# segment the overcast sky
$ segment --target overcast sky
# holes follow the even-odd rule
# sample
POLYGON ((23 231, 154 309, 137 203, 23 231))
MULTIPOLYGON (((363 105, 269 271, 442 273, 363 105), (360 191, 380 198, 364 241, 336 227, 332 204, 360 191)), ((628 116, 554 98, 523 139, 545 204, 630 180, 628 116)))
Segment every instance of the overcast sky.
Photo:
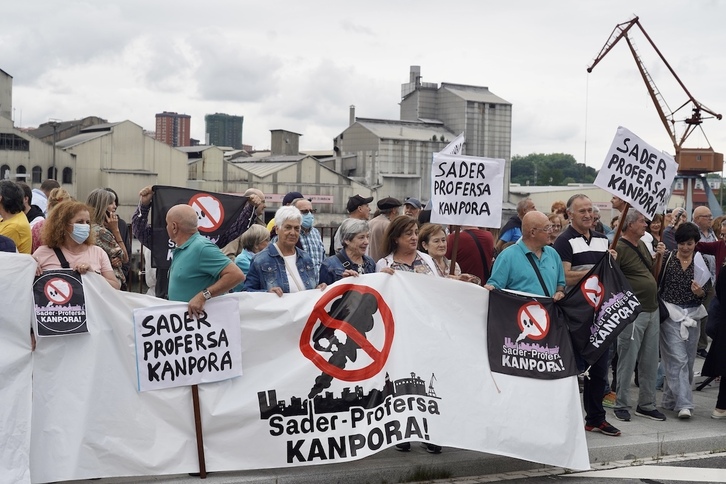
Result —
MULTIPOLYGON (((270 147, 270 128, 301 132, 301 150, 332 149, 332 139, 346 128, 351 104, 359 117, 399 119, 400 85, 408 81, 410 65, 420 65, 424 82, 448 82, 484 86, 513 105, 512 155, 564 152, 598 169, 620 124, 653 145, 672 153, 672 145, 649 97, 625 42, 620 42, 588 76, 586 69, 607 40, 616 24, 630 20, 635 15, 693 96, 715 112, 726 114, 726 1, 714 0, 548 0, 461 0, 457 2, 369 0, 365 2, 310 0, 303 1, 135 0, 97 1, 5 1, 0 26, 0 68, 13 76, 15 125, 29 128, 53 119, 71 120, 93 115, 113 121, 130 120, 153 131, 156 113, 166 110, 190 114, 193 137, 204 141, 204 114, 219 112, 244 116, 243 142, 259 149, 270 147)), ((639 30, 632 35, 646 66, 671 109, 675 109, 688 100, 639 30)), ((685 146, 712 146, 719 152, 726 152, 726 121, 708 120, 703 124, 706 139, 698 131, 685 146)))

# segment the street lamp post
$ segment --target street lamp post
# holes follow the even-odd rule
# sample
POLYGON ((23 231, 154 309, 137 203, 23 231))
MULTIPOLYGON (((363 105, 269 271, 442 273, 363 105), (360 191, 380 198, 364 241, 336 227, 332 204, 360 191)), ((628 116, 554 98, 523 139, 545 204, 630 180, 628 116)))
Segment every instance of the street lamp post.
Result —
POLYGON ((52 147, 53 145, 52 158, 52 176, 48 178, 57 179, 56 158, 56 140, 57 130, 59 122, 54 120, 49 123, 53 129, 53 140, 52 147))

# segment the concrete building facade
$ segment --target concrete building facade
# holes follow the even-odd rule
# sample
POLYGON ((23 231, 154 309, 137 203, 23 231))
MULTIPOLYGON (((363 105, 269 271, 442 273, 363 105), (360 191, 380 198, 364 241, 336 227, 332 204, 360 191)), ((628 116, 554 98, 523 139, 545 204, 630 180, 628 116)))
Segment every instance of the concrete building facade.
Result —
POLYGON ((191 116, 184 114, 179 114, 175 112, 165 112, 155 114, 155 139, 174 147, 191 146, 190 133, 191 116))

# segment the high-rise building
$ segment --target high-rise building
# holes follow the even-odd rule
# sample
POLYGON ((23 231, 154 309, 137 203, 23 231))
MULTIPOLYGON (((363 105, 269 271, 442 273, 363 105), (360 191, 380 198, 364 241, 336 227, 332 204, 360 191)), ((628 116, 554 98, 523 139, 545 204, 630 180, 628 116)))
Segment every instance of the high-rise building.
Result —
POLYGON ((185 146, 190 146, 190 116, 185 114, 179 114, 175 112, 165 112, 156 114, 156 128, 155 139, 174 147, 185 146))
POLYGON ((205 120, 206 144, 217 146, 231 147, 234 149, 242 149, 243 116, 238 116, 219 113, 205 115, 205 120))

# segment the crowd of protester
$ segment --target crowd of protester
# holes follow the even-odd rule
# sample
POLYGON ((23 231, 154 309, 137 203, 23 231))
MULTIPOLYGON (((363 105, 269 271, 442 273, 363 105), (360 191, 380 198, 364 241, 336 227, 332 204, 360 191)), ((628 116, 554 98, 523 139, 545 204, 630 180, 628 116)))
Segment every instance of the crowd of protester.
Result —
MULTIPOLYGON (((582 385, 586 430, 616 436, 621 432, 607 421, 605 408, 611 407, 616 420, 629 421, 631 408, 639 416, 663 422, 668 417, 657 409, 656 389, 662 390, 661 407, 683 420, 693 416, 692 390, 695 358, 706 357, 703 374, 719 378, 726 369, 726 333, 719 303, 726 294, 726 283, 720 272, 726 258, 726 217, 713 218, 708 207, 697 207, 690 216, 682 207, 656 215, 650 221, 615 196, 611 202, 618 215, 605 218, 586 195, 575 195, 567 201, 554 201, 548 213, 539 212, 530 198, 519 201, 514 214, 495 232, 479 227, 448 227, 430 222, 430 212, 417 198, 381 198, 371 210, 373 198, 354 195, 346 204, 348 215, 333 237, 334 254, 327 254, 320 231, 316 228, 314 203, 298 192, 287 193, 269 226, 264 221, 265 198, 261 190, 249 189, 245 207, 226 233, 213 242, 198 234, 196 212, 185 204, 172 207, 166 215, 166 233, 176 246, 170 270, 156 272, 155 295, 188 304, 193 314, 200 314, 207 299, 233 291, 271 292, 278 296, 308 290, 321 290, 344 278, 380 272, 392 275, 400 271, 453 279, 492 288, 522 290, 561 299, 605 253, 611 253, 642 304, 641 315, 589 371, 582 385), (631 407, 629 396, 633 375, 640 389, 637 404, 631 407), (533 277, 532 267, 545 273, 546 284, 533 277), (710 345, 706 329, 709 314, 714 322, 710 345)), ((55 180, 48 180, 33 191, 26 184, 0 180, 0 250, 34 255, 38 272, 63 268, 100 274, 114 289, 128 289, 132 235, 148 250, 153 236, 149 218, 153 194, 151 186, 142 189, 130 226, 117 215, 118 196, 110 187, 93 190, 83 202, 74 199, 55 180)), ((726 418, 726 385, 722 381, 713 418, 726 418)), ((429 443, 429 452, 440 453, 441 447, 429 443)))

